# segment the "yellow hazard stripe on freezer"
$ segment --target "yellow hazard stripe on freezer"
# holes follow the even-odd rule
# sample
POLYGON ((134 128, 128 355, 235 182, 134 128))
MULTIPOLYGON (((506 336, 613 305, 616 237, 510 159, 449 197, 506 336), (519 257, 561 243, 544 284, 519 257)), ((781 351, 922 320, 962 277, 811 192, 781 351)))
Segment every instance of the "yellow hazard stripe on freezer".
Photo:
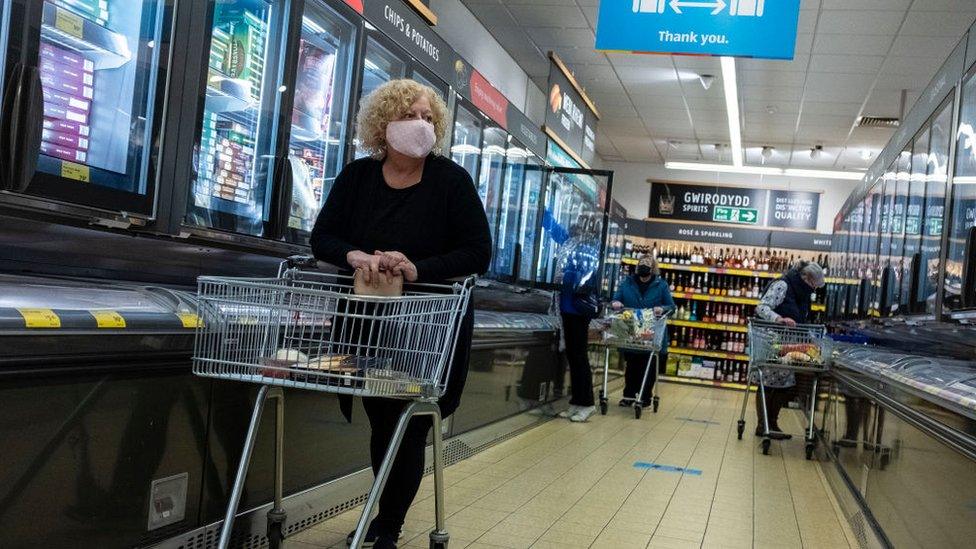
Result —
POLYGON ((176 313, 182 323, 184 328, 195 328, 202 327, 203 324, 199 316, 193 313, 176 313))
POLYGON ((24 319, 26 328, 61 328, 61 319, 53 310, 44 308, 17 308, 18 311, 24 319))
POLYGON ((88 312, 96 321, 98 329, 111 329, 126 328, 126 322, 123 316, 117 312, 112 310, 92 310, 88 312))

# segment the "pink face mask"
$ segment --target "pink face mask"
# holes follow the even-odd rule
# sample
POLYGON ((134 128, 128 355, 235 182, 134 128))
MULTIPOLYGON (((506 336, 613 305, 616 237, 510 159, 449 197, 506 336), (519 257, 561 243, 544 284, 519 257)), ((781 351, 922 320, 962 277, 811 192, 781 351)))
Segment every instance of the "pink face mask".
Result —
POLYGON ((421 158, 426 156, 430 153, 434 146, 436 138, 433 124, 421 119, 411 119, 388 122, 386 133, 387 144, 399 153, 415 158, 421 158))

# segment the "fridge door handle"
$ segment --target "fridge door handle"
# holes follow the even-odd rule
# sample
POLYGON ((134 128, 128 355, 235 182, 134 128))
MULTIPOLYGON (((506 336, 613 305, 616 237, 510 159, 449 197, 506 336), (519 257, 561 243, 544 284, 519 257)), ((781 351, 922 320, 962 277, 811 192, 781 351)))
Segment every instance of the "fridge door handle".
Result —
POLYGON ((22 192, 27 188, 36 170, 37 160, 41 140, 43 119, 43 94, 39 71, 34 67, 17 64, 12 71, 11 82, 3 99, 2 110, 0 114, 0 147, 2 151, 5 169, 0 174, 0 188, 22 192))
POLYGON ((8 189, 12 187, 15 170, 14 166, 17 158, 15 133, 11 130, 15 125, 14 120, 16 113, 15 107, 22 93, 24 81, 23 77, 25 65, 18 63, 11 68, 10 78, 0 106, 0 157, 2 169, 0 173, 0 189, 8 189))
POLYGON ((21 144, 19 154, 17 172, 13 181, 13 187, 19 191, 24 191, 29 185, 36 171, 42 137, 44 108, 43 103, 43 90, 39 71, 37 67, 27 66, 24 71, 23 80, 23 97, 22 114, 16 119, 17 127, 11 128, 12 136, 19 136, 21 144))
POLYGON ((290 155, 283 155, 276 158, 274 165, 274 189, 272 206, 273 220, 273 234, 275 239, 281 240, 285 238, 288 226, 293 190, 292 191, 293 182, 292 169, 290 155))

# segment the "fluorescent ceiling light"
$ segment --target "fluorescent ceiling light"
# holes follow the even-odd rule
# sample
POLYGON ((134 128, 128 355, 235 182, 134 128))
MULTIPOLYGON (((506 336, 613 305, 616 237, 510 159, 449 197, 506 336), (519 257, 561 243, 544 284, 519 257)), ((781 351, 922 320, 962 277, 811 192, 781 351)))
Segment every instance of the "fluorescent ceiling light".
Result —
POLYGON ((726 173, 733 173, 763 175, 783 175, 783 169, 772 167, 748 166, 733 166, 722 164, 712 164, 685 162, 666 162, 665 166, 668 169, 698 171, 708 171, 726 173))
POLYGON ((814 178, 849 180, 862 180, 865 174, 861 172, 833 171, 827 170, 791 169, 783 169, 784 175, 793 177, 814 178))
POLYGON ((737 167, 743 167, 743 155, 740 122, 740 115, 737 88, 737 82, 735 60, 731 57, 721 57, 721 64, 726 104, 728 116, 733 165, 737 167))
POLYGON ((668 169, 678 170, 701 171, 723 173, 730 173, 760 175, 773 175, 806 178, 839 179, 844 180, 861 180, 865 175, 861 172, 853 172, 822 170, 792 169, 792 168, 785 169, 773 167, 753 166, 733 166, 722 164, 713 164, 682 162, 667 162, 664 166, 668 169))

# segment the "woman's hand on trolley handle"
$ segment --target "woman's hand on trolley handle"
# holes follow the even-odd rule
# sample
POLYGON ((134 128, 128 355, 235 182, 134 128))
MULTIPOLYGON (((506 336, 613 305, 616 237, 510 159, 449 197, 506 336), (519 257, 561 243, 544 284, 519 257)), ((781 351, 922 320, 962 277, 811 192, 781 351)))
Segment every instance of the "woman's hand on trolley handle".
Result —
POLYGON ((376 254, 368 254, 358 250, 348 252, 346 257, 348 265, 354 270, 358 270, 363 272, 363 279, 368 284, 372 283, 374 275, 378 281, 380 276, 384 276, 388 284, 392 277, 389 271, 382 267, 382 263, 383 257, 376 254))
POLYGON ((416 282, 418 278, 418 273, 417 268, 414 263, 407 258, 403 253, 396 251, 389 252, 377 251, 374 253, 381 258, 380 265, 383 270, 391 272, 396 276, 402 276, 406 282, 416 282))
POLYGON ((786 317, 782 316, 777 319, 777 323, 782 324, 789 327, 796 327, 797 324, 796 321, 791 318, 786 317))

